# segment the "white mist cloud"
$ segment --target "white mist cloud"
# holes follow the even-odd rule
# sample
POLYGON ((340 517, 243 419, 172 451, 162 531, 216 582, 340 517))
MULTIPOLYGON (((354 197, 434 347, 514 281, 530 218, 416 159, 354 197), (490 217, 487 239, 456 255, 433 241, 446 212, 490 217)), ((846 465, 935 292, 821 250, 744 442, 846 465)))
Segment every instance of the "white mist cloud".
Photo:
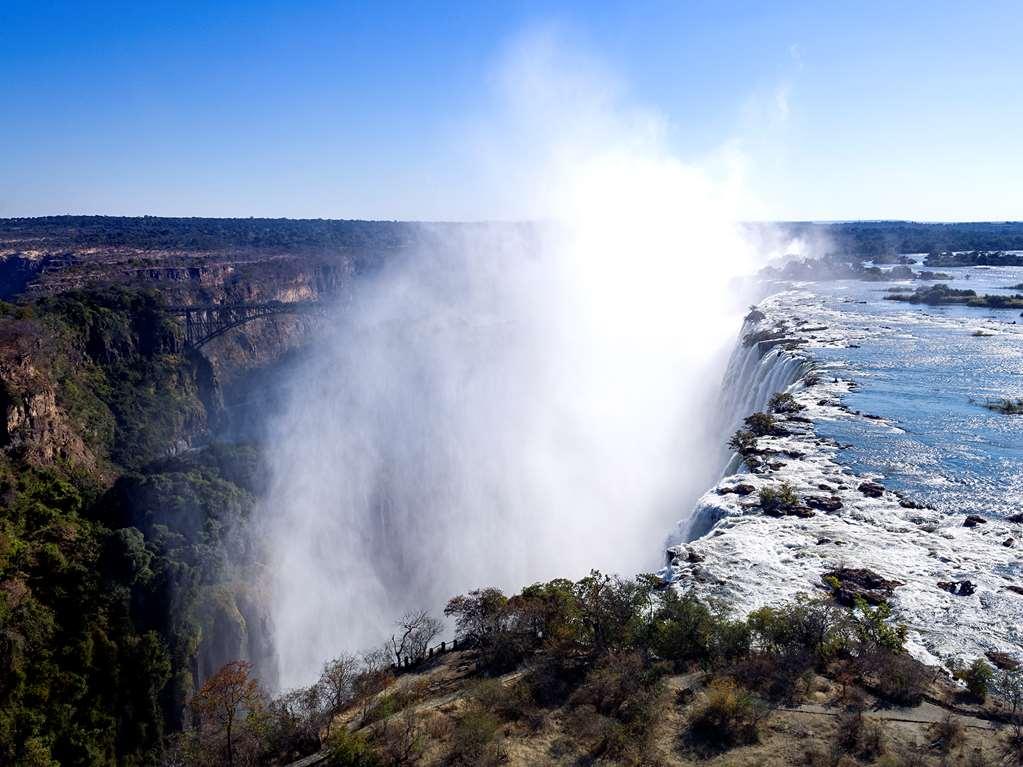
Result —
POLYGON ((432 227, 423 247, 364 284, 319 341, 316 356, 296 373, 290 407, 279 424, 271 454, 272 488, 265 502, 267 535, 275 557, 274 618, 282 684, 308 682, 327 656, 378 642, 389 635, 394 618, 412 605, 438 609, 449 595, 485 584, 514 588, 540 578, 580 576, 592 567, 628 573, 659 567, 663 537, 722 468, 713 412, 724 361, 743 303, 732 279, 752 267, 752 255, 734 223, 748 201, 734 149, 723 150, 710 171, 677 160, 664 144, 666 122, 655 113, 627 105, 621 85, 580 54, 565 55, 549 32, 514 45, 498 75, 495 114, 475 121, 468 140, 482 174, 505 174, 511 208, 548 223, 532 226, 432 227))

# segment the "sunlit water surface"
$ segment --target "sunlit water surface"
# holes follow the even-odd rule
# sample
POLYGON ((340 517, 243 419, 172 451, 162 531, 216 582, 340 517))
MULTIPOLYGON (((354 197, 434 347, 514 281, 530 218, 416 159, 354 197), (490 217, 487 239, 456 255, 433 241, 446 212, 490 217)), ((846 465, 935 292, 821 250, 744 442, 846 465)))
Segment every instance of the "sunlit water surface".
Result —
MULTIPOLYGON (((944 512, 1004 516, 1023 511, 1023 415, 1011 416, 987 410, 981 403, 998 397, 1023 398, 1023 320, 1019 310, 990 310, 959 306, 933 307, 883 300, 886 288, 936 283, 872 283, 845 281, 810 286, 834 312, 833 319, 855 336, 870 331, 855 347, 815 349, 812 353, 819 360, 847 366, 844 375, 860 386, 845 399, 849 408, 888 419, 897 429, 857 419, 823 422, 818 432, 848 446, 839 456, 856 471, 883 474, 886 485, 944 512)), ((1023 268, 973 268, 940 269, 955 276, 948 285, 985 294, 1015 293, 1009 287, 1023 282, 1023 268)))

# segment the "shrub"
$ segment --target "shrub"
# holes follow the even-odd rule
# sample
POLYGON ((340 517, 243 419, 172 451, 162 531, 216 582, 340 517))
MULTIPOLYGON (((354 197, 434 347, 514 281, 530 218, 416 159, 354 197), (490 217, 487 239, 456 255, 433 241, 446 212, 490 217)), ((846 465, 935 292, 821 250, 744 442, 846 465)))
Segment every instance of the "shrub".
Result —
POLYGON ((377 749, 383 761, 391 767, 400 767, 417 764, 425 749, 425 737, 416 714, 410 709, 406 709, 402 715, 385 723, 376 736, 377 749))
POLYGON ((361 725, 368 725, 389 718, 402 709, 402 698, 397 694, 389 694, 381 696, 375 700, 363 717, 361 721, 361 725))
POLYGON ((751 634, 748 622, 743 620, 731 620, 715 616, 712 626, 712 631, 707 655, 703 662, 705 666, 716 667, 735 662, 739 659, 745 657, 750 653, 751 643, 751 634))
POLYGON ((765 607, 751 613, 747 620, 756 646, 763 651, 781 655, 803 650, 810 653, 815 664, 824 664, 844 651, 851 642, 852 630, 848 614, 823 599, 810 599, 801 595, 793 603, 780 607, 765 607))
POLYGON ((883 603, 872 609, 862 598, 856 597, 853 613, 853 628, 858 642, 861 657, 878 651, 899 653, 903 651, 908 628, 902 624, 893 625, 889 622, 891 615, 891 606, 887 603, 883 603))
POLYGON ((774 413, 789 414, 799 412, 805 408, 795 400, 792 394, 780 392, 775 394, 770 398, 768 407, 770 411, 774 413))
POLYGON ((642 578, 628 580, 594 571, 576 583, 574 590, 579 606, 580 631, 578 639, 585 651, 592 655, 634 646, 642 626, 641 614, 650 603, 652 583, 642 578))
POLYGON ((862 711, 857 711, 847 714, 839 719, 836 730, 833 752, 854 755, 858 758, 867 761, 874 761, 884 753, 886 748, 887 735, 881 723, 876 721, 870 721, 864 717, 862 711))
POLYGON ((748 430, 758 437, 774 435, 778 434, 780 430, 776 423, 774 418, 769 413, 757 412, 745 418, 744 422, 748 430))
POLYGON ((960 720, 955 717, 949 712, 941 721, 933 724, 930 729, 936 746, 942 755, 946 755, 960 746, 964 738, 964 727, 960 720))
POLYGON ((490 587, 471 591, 468 595, 459 595, 450 599, 444 610, 445 615, 454 617, 456 621, 456 636, 458 640, 475 647, 485 646, 502 628, 505 616, 504 609, 508 601, 504 594, 497 588, 490 587))
POLYGON ((498 679, 484 679, 475 684, 470 691, 470 698, 481 708, 507 720, 517 720, 522 718, 526 715, 528 707, 528 691, 526 685, 518 682, 507 685, 498 679))
POLYGON ((362 725, 369 724, 389 718, 413 705, 427 696, 427 683, 423 679, 414 684, 407 685, 387 694, 377 696, 362 718, 362 725))
POLYGON ((365 734, 349 732, 346 728, 339 728, 330 738, 327 745, 328 755, 327 764, 331 767, 383 767, 383 762, 372 748, 365 734))
POLYGON ((520 629, 529 633, 545 644, 550 649, 573 644, 579 634, 580 608, 574 582, 567 579, 556 579, 545 583, 535 583, 523 589, 521 594, 509 599, 509 607, 513 612, 514 620, 520 629))
POLYGON ((757 439, 755 434, 751 431, 747 429, 740 429, 733 434, 728 444, 729 448, 744 456, 751 455, 757 451, 757 439))
POLYGON ((516 612, 509 604, 508 598, 498 589, 490 587, 451 598, 444 610, 444 614, 456 618, 456 639, 477 650, 477 667, 492 672, 501 672, 516 667, 532 648, 534 638, 528 630, 524 632, 515 624, 516 612))
POLYGON ((745 687, 756 691, 770 700, 796 702, 803 697, 803 692, 809 685, 808 676, 812 676, 812 657, 806 651, 796 651, 782 655, 761 653, 737 662, 731 670, 732 675, 745 687))
POLYGON ((657 607, 650 621, 649 628, 650 646, 658 656, 675 664, 676 668, 681 668, 692 661, 708 657, 715 621, 709 609, 692 595, 679 593, 672 588, 661 593, 657 607))
POLYGON ((759 504, 766 515, 781 515, 794 509, 800 505, 800 500, 793 487, 787 482, 783 482, 778 488, 770 487, 762 487, 759 493, 759 504))
POLYGON ((925 692, 935 678, 936 670, 925 665, 905 654, 886 651, 879 651, 868 660, 868 670, 875 679, 875 690, 880 697, 898 705, 911 706, 919 704, 925 692))
POLYGON ((644 716, 649 703, 660 690, 660 682, 665 672, 662 665, 647 666, 641 653, 633 651, 608 655, 601 659, 572 696, 571 701, 574 705, 588 704, 593 706, 599 713, 625 721, 631 721, 644 716))
POLYGON ((504 758, 503 750, 497 739, 500 723, 495 715, 476 707, 470 707, 459 719, 455 725, 452 735, 452 744, 448 764, 469 767, 480 767, 499 764, 504 758))
POLYGON ((694 707, 689 719, 689 735, 694 745, 720 749, 755 742, 758 737, 758 726, 766 711, 763 705, 748 691, 738 686, 734 680, 727 678, 719 678, 712 681, 700 700, 694 707))
POLYGON ((531 662, 529 670, 524 680, 530 699, 535 703, 542 706, 557 705, 561 704, 584 677, 586 672, 586 665, 578 659, 574 659, 567 656, 544 654, 531 662))
POLYGON ((992 689, 1005 703, 1009 710, 1009 722, 1013 732, 1012 737, 1016 747, 1020 750, 1020 754, 1023 755, 1023 669, 1004 670, 996 678, 992 689))
POLYGON ((969 695, 976 700, 982 702, 986 699, 989 685, 994 677, 994 669, 982 659, 978 658, 968 668, 956 670, 954 676, 965 683, 969 695))

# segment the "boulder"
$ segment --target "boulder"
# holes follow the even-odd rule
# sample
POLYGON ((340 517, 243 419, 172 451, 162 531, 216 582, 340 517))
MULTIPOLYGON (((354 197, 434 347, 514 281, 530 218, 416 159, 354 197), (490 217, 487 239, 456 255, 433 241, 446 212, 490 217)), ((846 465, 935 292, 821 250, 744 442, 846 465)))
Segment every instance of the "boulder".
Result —
POLYGON ((977 515, 968 515, 963 523, 963 527, 972 528, 982 524, 987 524, 987 520, 977 515))
POLYGON ((1008 517, 1007 520, 1008 522, 1017 523, 1023 523, 1023 513, 1018 513, 1008 517))
POLYGON ((1007 653, 998 651, 987 651, 986 656, 994 666, 1002 670, 1012 671, 1020 668, 1020 662, 1015 658, 1007 653))
POLYGON ((975 593, 976 589, 973 583, 967 579, 962 581, 942 582, 938 582, 937 586, 941 589, 958 596, 969 596, 975 593))
POLYGON ((762 509, 765 516, 778 518, 788 516, 793 516, 801 518, 810 518, 815 516, 815 512, 806 506, 799 505, 787 506, 784 505, 780 506, 770 506, 762 509))
POLYGON ((731 487, 723 487, 716 490, 717 494, 721 495, 734 494, 742 496, 748 495, 754 492, 756 488, 752 484, 746 483, 740 483, 731 487))
POLYGON ((686 548, 684 551, 685 555, 685 561, 692 563, 699 563, 705 561, 705 556, 690 548, 686 548))
POLYGON ((821 579, 825 586, 831 589, 836 601, 843 605, 854 606, 858 597, 871 605, 878 605, 887 602, 895 588, 904 584, 899 581, 886 579, 875 572, 866 568, 849 568, 842 567, 823 573, 821 579))
POLYGON ((825 497, 813 496, 804 497, 805 504, 811 508, 827 512, 835 512, 842 508, 842 501, 836 496, 825 497))
POLYGON ((858 490, 865 495, 872 498, 879 498, 884 494, 885 488, 881 485, 875 482, 865 481, 858 486, 858 490))

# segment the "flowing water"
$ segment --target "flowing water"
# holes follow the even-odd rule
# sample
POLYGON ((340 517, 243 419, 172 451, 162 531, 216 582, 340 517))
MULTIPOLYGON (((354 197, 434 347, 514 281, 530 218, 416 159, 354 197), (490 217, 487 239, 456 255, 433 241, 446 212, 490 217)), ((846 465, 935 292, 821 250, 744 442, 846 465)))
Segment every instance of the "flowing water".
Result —
MULTIPOLYGON (((908 649, 926 662, 968 661, 992 650, 1023 656, 1023 526, 1009 518, 1023 510, 1023 417, 992 412, 982 404, 992 398, 1023 397, 1023 330, 1017 310, 921 306, 886 300, 884 292, 898 283, 840 281, 782 286, 760 304, 768 318, 743 327, 743 334, 785 325, 787 342, 736 347, 724 381, 721 408, 733 428, 749 413, 763 408, 772 392, 789 390, 803 409, 796 420, 782 419, 790 435, 759 439, 764 464, 753 474, 734 456, 718 486, 707 492, 669 538, 665 576, 685 589, 722 600, 740 612, 789 600, 799 593, 821 594, 823 575, 836 567, 866 567, 900 583, 891 599, 896 619, 910 627, 908 649), (756 501, 759 490, 786 482, 803 498, 826 495, 841 503, 837 509, 813 513, 809 518, 764 516, 756 501), (881 482, 887 491, 876 497, 859 489, 865 478, 881 482), (966 528, 966 514, 980 514, 988 523, 966 528), (970 584, 967 594, 949 592, 949 582, 970 584), (744 497, 732 492, 739 482, 752 486, 744 497)), ((1023 279, 1023 269, 954 269, 953 287, 1003 294, 1023 279)))
MULTIPOLYGON (((859 385, 845 400, 850 408, 885 418, 898 428, 882 429, 862 420, 827 421, 817 431, 850 446, 842 452, 842 461, 856 471, 883 474, 889 486, 949 514, 970 513, 1001 516, 1023 512, 1023 416, 1004 415, 982 406, 991 399, 1023 397, 1023 332, 1019 310, 991 310, 960 306, 932 307, 884 300, 884 290, 901 283, 838 282, 813 287, 833 325, 859 341, 845 347, 814 349, 812 355, 823 363, 844 366, 843 376, 859 385)), ((1010 286, 1023 282, 1023 268, 960 268, 942 270, 955 276, 951 287, 975 289, 979 294, 1008 294, 1010 286)))

